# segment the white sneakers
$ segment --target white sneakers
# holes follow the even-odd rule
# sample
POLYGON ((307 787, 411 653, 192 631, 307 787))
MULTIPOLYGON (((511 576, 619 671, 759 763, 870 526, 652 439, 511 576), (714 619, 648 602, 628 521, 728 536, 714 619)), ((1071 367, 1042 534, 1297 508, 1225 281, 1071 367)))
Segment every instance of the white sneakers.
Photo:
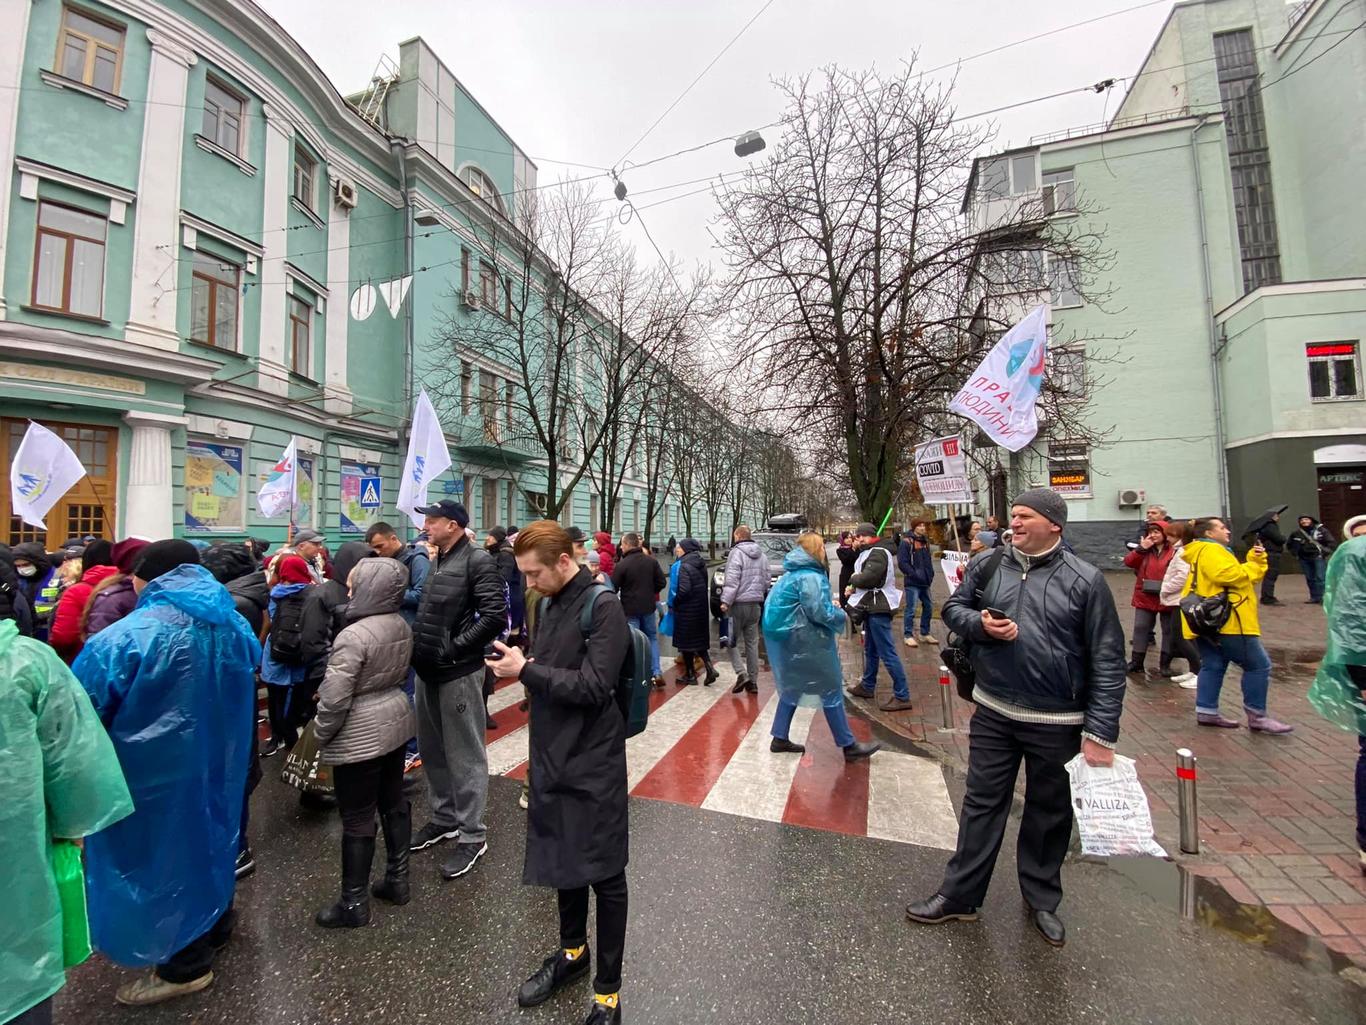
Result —
POLYGON ((918 647, 918 644, 914 636, 909 634, 905 636, 904 640, 907 647, 914 648, 918 647))
POLYGON ((1196 689, 1197 685, 1197 674, 1189 672, 1187 672, 1171 678, 1173 682, 1183 689, 1196 689))

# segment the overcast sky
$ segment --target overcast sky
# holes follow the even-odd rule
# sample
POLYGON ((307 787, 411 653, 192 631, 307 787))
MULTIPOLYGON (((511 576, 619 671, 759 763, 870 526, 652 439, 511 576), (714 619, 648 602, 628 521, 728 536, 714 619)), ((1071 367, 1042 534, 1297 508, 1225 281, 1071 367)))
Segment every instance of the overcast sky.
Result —
MULTIPOLYGON (((301 43, 343 94, 360 89, 369 79, 382 52, 396 59, 400 41, 420 34, 518 144, 538 162, 540 181, 592 173, 555 160, 611 165, 622 155, 738 30, 763 6, 763 0, 443 0, 257 0, 301 43)), ((1134 6, 1142 0, 837 0, 776 0, 632 155, 637 162, 777 119, 782 108, 771 78, 802 73, 830 63, 893 70, 916 50, 927 68, 1068 24, 1134 6)), ((957 70, 956 106, 965 114, 1135 73, 1172 5, 1165 1, 969 62, 957 70)), ((1028 143, 1032 135, 1101 122, 1119 106, 1122 86, 1105 95, 1076 95, 1031 105, 994 116, 999 130, 993 149, 1028 143)), ((642 215, 660 247, 694 261, 711 261, 711 198, 704 194, 648 209, 642 215)), ((624 176, 639 206, 700 188, 697 183, 640 197, 642 191, 699 179, 741 166, 729 146, 719 145, 624 176)), ((634 223, 623 229, 645 256, 650 246, 634 223)))

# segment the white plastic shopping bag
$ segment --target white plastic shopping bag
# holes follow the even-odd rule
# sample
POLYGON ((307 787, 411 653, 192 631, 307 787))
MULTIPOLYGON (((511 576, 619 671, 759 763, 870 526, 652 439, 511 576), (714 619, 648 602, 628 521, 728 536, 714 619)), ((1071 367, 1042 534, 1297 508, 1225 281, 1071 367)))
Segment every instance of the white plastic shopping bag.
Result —
POLYGON ((1116 754, 1113 766, 1105 767, 1090 766, 1079 753, 1065 765, 1070 778, 1073 807, 1081 838, 1083 854, 1099 856, 1144 855, 1166 858, 1166 853, 1156 841, 1146 796, 1141 786, 1133 759, 1116 754))

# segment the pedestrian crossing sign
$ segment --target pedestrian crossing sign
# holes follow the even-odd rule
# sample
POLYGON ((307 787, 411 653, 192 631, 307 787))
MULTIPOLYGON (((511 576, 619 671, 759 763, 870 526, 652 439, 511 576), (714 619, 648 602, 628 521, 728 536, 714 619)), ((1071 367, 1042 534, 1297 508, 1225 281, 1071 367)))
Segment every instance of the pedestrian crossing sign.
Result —
POLYGON ((381 508, 380 485, 381 478, 377 477, 362 477, 359 501, 360 507, 364 509, 377 509, 381 508))

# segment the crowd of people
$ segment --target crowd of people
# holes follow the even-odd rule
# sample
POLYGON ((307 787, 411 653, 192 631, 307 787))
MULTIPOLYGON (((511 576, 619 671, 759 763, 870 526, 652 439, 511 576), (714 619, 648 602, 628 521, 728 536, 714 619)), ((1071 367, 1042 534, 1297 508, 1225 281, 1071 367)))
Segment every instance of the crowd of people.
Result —
MULTIPOLYGON (((1035 926, 1049 944, 1063 945, 1061 869, 1073 823, 1065 763, 1079 753, 1093 766, 1112 763, 1127 679, 1148 680, 1146 654, 1161 635, 1156 675, 1194 690, 1198 724, 1227 730, 1242 725, 1219 710, 1226 667, 1238 664, 1248 728, 1276 736, 1293 730, 1267 713, 1271 663, 1261 642, 1256 587, 1267 579, 1275 518, 1240 560, 1223 519, 1176 520, 1152 505, 1123 560, 1134 575, 1130 656, 1109 584, 1065 542, 1068 503, 1043 487, 1017 496, 1007 531, 993 517, 967 531, 973 554, 941 612, 944 637, 932 632, 934 566, 926 523, 915 522, 889 544, 869 522, 838 540, 838 584, 833 589, 825 539, 813 530, 798 534, 777 575, 747 525, 736 526, 713 608, 702 544, 673 538, 668 574, 640 534, 588 536, 550 521, 474 534, 463 504, 445 499, 420 509, 424 529, 411 544, 386 522, 331 552, 319 531, 295 530, 287 544, 75 539, 53 554, 30 542, 0 553, 0 762, 19 791, 1 813, 0 849, 43 876, 50 846, 83 843, 91 945, 117 964, 152 968, 118 988, 118 1002, 139 1007, 197 992, 212 984, 214 959, 232 939, 236 885, 256 869, 248 839, 251 796, 271 755, 308 749, 328 775, 342 829, 338 898, 313 916, 322 929, 362 927, 371 920, 373 899, 398 908, 410 902, 410 856, 443 845, 439 874, 448 881, 470 874, 487 851, 489 696, 501 681, 521 681, 529 710, 525 883, 557 890, 560 943, 519 989, 518 1004, 536 1006, 591 970, 587 905, 596 893, 598 961, 587 1025, 618 1022, 628 903, 624 689, 634 637, 648 649, 646 686, 664 687, 658 635, 672 636, 681 664, 676 686, 712 685, 720 676, 711 657, 713 618, 726 617, 736 700, 757 696, 762 638, 777 696, 769 750, 776 755, 805 752, 789 733, 798 706, 819 706, 848 762, 872 757, 880 745, 856 740, 847 715, 839 641, 851 629, 862 639, 864 671, 847 695, 872 700, 882 667, 892 680, 884 711, 907 711, 912 700, 892 624, 901 613, 905 647, 939 646, 975 705, 957 848, 935 893, 906 907, 908 919, 925 925, 976 918, 991 878, 1022 761, 1028 770, 1018 856, 1019 882, 1035 926), (423 768, 429 812, 416 828, 404 775, 423 768), (1212 630, 1187 611, 1192 602, 1224 610, 1212 630), (268 737, 258 744, 257 688, 264 688, 268 737), (385 868, 372 883, 373 860, 382 834, 385 868)), ((1360 847, 1366 868, 1366 539, 1366 516, 1349 521, 1341 547, 1310 516, 1280 543, 1302 561, 1312 601, 1326 603, 1330 648, 1315 685, 1315 704, 1362 738, 1357 777, 1360 847)), ((0 1021, 50 1022, 52 994, 62 985, 61 906, 54 888, 37 888, 0 927, 5 959, 0 1021)))

